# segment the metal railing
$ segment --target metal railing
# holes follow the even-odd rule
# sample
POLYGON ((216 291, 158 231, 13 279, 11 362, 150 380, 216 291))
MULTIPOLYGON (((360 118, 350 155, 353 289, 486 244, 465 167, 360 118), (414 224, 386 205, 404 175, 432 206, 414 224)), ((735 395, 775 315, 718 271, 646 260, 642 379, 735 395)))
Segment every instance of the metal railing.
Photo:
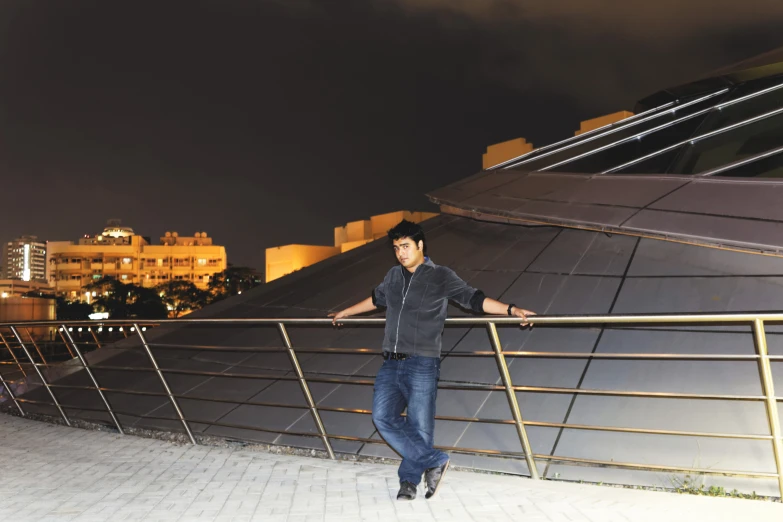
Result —
MULTIPOLYGON (((439 389, 499 392, 505 392, 511 419, 477 418, 436 415, 439 420, 513 425, 519 438, 520 452, 505 452, 501 450, 438 446, 441 450, 477 455, 524 459, 532 479, 540 479, 536 463, 554 463, 660 472, 689 473, 776 479, 783 499, 783 442, 777 402, 783 400, 775 394, 771 362, 783 360, 783 356, 768 354, 765 327, 766 323, 783 323, 783 313, 723 313, 715 314, 615 315, 581 316, 536 316, 528 319, 534 326, 567 326, 620 327, 654 325, 748 325, 752 327, 756 354, 610 353, 503 351, 497 326, 518 324, 518 319, 501 317, 460 317, 447 319, 447 326, 485 326, 492 351, 449 352, 448 357, 493 358, 498 368, 500 384, 481 384, 439 383, 439 389), (512 382, 507 358, 579 359, 590 360, 605 359, 691 361, 757 361, 762 395, 685 393, 532 386, 512 382), (516 397, 518 392, 574 395, 720 401, 760 402, 764 404, 770 433, 755 434, 639 428, 550 422, 526 420, 516 397), (611 461, 533 453, 527 432, 529 427, 763 441, 771 442, 776 472, 739 471, 611 461)), ((370 386, 375 382, 368 378, 325 376, 303 371, 297 354, 345 354, 378 355, 380 351, 363 348, 294 348, 288 332, 288 326, 329 327, 331 319, 278 318, 273 319, 185 319, 148 322, 104 321, 98 326, 93 322, 31 322, 18 324, 0 323, 0 342, 10 354, 10 359, 0 362, 0 384, 23 417, 26 404, 53 405, 66 424, 71 423, 66 410, 107 412, 118 431, 124 433, 117 415, 140 416, 113 408, 106 394, 117 393, 165 398, 176 413, 176 419, 145 414, 142 418, 179 421, 192 444, 198 443, 190 427, 192 423, 288 435, 319 438, 329 458, 336 458, 331 441, 338 440, 383 445, 383 440, 328 433, 319 413, 325 411, 371 415, 371 410, 317 405, 310 390, 310 382, 370 386), (304 405, 248 400, 243 401, 173 393, 166 375, 182 375, 298 382, 305 400, 304 405), (154 349, 214 352, 287 353, 294 375, 232 373, 160 367, 154 349), (232 404, 307 409, 314 422, 316 432, 299 432, 186 417, 179 404, 180 399, 232 404), (232 326, 262 326, 276 328, 283 342, 281 347, 195 345, 151 342, 145 333, 148 327, 161 325, 232 326), (137 338, 151 366, 147 367, 90 364, 84 350, 95 350, 129 335, 137 338), (53 343, 82 368, 92 384, 88 386, 58 383, 46 378, 44 370, 59 364, 46 361, 45 353, 53 343), (103 370, 154 373, 164 392, 112 388, 100 385, 93 370, 103 370), (8 379, 2 376, 11 370, 28 379, 37 376, 52 402, 38 400, 15 395, 8 379), (93 390, 99 395, 104 408, 90 408, 82 404, 63 404, 55 391, 68 389, 93 390), (60 341, 36 342, 29 328, 53 327, 59 333, 60 341), (74 327, 88 340, 77 341, 72 334, 74 327)), ((384 318, 341 319, 346 326, 384 325, 384 318)))

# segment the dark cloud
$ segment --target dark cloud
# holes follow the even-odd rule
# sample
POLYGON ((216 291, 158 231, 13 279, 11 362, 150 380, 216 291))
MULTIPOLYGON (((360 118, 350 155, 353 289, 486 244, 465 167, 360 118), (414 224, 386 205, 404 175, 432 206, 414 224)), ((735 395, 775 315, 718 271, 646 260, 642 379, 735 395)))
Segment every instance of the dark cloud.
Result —
POLYGON ((684 7, 666 0, 636 12, 627 7, 599 10, 572 1, 544 9, 537 3, 344 0, 339 2, 235 0, 201 1, 5 0, 0 5, 0 175, 4 195, 0 210, 0 241, 22 234, 35 234, 48 239, 69 239, 98 230, 106 218, 119 217, 141 233, 155 237, 170 229, 186 234, 203 229, 228 246, 231 261, 262 266, 262 249, 281 243, 331 242, 331 227, 380 212, 427 206, 422 193, 477 171, 485 145, 522 135, 540 145, 571 134, 581 119, 632 107, 635 100, 660 88, 697 77, 715 68, 779 45, 780 8, 770 2, 766 17, 715 15, 711 24, 696 20, 688 32, 686 20, 695 16, 694 2, 684 7))
MULTIPOLYGON (((632 107, 635 100, 653 91, 673 84, 695 80, 726 64, 783 44, 776 28, 783 22, 783 3, 776 0, 751 0, 740 4, 734 0, 699 0, 688 2, 673 0, 618 2, 614 0, 557 0, 549 2, 534 0, 395 0, 394 5, 414 16, 459 17, 481 27, 489 39, 485 48, 491 50, 483 70, 489 79, 507 84, 521 91, 553 92, 574 100, 577 104, 603 111, 632 107)), ((378 0, 378 4, 388 6, 388 2, 378 0)))
MULTIPOLYGON (((692 0, 686 3, 679 0, 658 0, 654 2, 634 0, 619 2, 615 0, 553 0, 545 3, 538 0, 392 0, 395 4, 414 12, 447 12, 463 14, 476 21, 489 24, 526 22, 549 24, 553 22, 561 22, 568 25, 584 25, 592 27, 595 31, 629 35, 635 39, 658 41, 661 37, 690 39, 696 34, 718 28, 735 28, 739 26, 763 23, 783 17, 783 4, 776 0, 749 0, 741 3, 734 0, 692 0)), ((387 5, 389 0, 374 0, 380 5, 387 5)))

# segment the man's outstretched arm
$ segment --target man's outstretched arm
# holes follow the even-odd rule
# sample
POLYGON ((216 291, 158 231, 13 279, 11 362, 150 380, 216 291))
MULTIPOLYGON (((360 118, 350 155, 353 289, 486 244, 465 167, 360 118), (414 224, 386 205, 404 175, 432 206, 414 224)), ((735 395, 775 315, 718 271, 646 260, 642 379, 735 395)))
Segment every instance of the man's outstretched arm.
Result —
MULTIPOLYGON (((508 309, 509 305, 491 298, 485 298, 483 302, 483 310, 486 314, 495 315, 508 315, 508 309)), ((529 324, 526 317, 536 315, 534 312, 516 307, 517 306, 512 306, 511 311, 511 315, 521 318, 524 321, 520 324, 525 327, 529 324)))
POLYGON ((483 313, 494 315, 511 315, 522 319, 521 326, 528 326, 527 316, 537 315, 534 312, 513 306, 509 314, 509 305, 488 297, 481 291, 470 286, 463 280, 452 270, 446 268, 446 294, 448 298, 454 300, 465 308, 469 308, 478 314, 483 313))
POLYGON ((373 297, 369 297, 356 304, 336 313, 329 314, 329 317, 333 317, 333 324, 336 324, 339 319, 372 311, 378 309, 373 302, 373 297))

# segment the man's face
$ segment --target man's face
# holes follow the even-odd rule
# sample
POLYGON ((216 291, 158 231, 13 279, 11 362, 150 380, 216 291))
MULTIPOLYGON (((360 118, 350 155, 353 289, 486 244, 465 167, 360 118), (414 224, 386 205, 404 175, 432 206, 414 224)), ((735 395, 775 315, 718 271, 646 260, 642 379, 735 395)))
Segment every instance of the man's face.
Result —
POLYGON ((401 265, 406 268, 413 268, 424 262, 423 241, 419 241, 417 245, 411 238, 402 238, 393 241, 393 245, 396 257, 401 265))

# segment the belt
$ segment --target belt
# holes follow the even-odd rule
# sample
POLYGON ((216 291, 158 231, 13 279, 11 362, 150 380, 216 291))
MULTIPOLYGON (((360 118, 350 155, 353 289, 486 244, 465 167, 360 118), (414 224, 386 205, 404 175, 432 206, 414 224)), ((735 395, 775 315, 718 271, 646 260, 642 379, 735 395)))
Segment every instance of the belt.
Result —
POLYGON ((385 351, 384 350, 383 355, 384 360, 404 360, 412 356, 410 354, 390 352, 385 351))

